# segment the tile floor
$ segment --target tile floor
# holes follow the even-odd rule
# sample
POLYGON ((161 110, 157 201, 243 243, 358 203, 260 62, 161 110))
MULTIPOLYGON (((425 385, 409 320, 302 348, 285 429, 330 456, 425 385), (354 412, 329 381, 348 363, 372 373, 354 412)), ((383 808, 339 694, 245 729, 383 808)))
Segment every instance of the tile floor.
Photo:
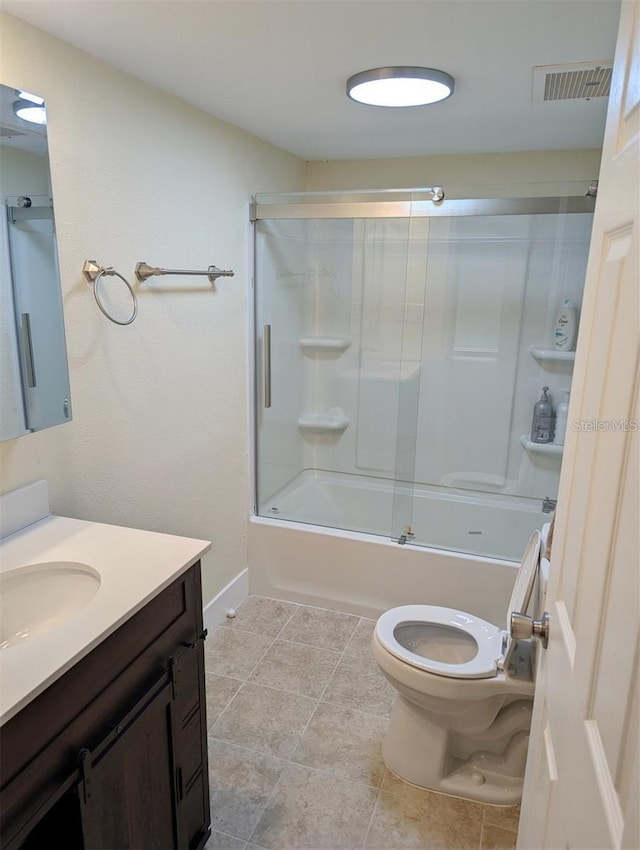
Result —
POLYGON ((381 759, 380 745, 395 694, 374 663, 369 647, 374 621, 342 613, 250 595, 237 612, 237 616, 216 629, 205 642, 212 829, 206 850, 397 850, 489 850, 515 847, 519 807, 498 808, 439 795, 406 784, 389 772, 381 759))

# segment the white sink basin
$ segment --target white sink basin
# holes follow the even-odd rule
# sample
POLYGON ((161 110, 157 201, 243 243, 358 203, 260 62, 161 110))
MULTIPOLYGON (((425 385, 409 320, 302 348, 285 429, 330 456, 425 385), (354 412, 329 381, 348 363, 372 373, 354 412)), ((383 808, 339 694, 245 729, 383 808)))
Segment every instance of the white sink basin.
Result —
POLYGON ((19 645, 28 640, 46 633, 71 619, 91 601, 100 588, 100 573, 86 564, 65 561, 33 564, 0 573, 0 649, 5 649, 19 645))

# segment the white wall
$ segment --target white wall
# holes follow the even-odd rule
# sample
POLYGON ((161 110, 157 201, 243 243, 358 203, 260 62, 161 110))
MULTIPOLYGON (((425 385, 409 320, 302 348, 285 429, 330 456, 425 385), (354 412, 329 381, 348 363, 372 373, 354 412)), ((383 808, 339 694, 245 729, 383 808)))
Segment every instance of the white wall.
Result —
POLYGON ((302 190, 306 165, 300 160, 100 62, 13 17, 3 14, 0 82, 40 93, 47 100, 49 145, 59 247, 74 422, 1 444, 2 490, 6 492, 41 476, 48 479, 55 513, 211 539, 214 550, 202 561, 205 602, 245 566, 249 491, 247 407, 248 201, 254 191, 302 190), (87 257, 112 266, 132 280, 136 260, 167 267, 205 268, 211 263, 236 270, 235 278, 221 279, 213 289, 205 278, 162 278, 137 286, 140 316, 127 328, 109 323, 99 312, 80 270, 87 257))
POLYGON ((444 187, 447 197, 498 197, 531 196, 584 193, 589 182, 598 178, 601 150, 540 151, 492 154, 426 156, 422 157, 357 160, 315 161, 307 165, 307 189, 315 191, 351 189, 409 188, 438 185, 444 187))

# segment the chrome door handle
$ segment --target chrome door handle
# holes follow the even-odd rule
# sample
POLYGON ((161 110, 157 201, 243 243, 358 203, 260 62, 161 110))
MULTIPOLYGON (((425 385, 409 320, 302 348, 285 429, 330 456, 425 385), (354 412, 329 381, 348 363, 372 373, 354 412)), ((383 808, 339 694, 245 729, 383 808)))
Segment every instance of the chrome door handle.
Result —
POLYGON ((540 638, 543 648, 546 649, 548 644, 549 628, 549 614, 545 611, 541 620, 536 620, 522 613, 512 612, 510 620, 510 629, 511 637, 515 639, 530 639, 534 637, 540 638))
POLYGON ((26 377, 28 387, 33 388, 37 386, 33 348, 30 315, 29 313, 21 313, 22 335, 24 358, 26 377))
POLYGON ((263 330, 264 360, 264 408, 271 408, 271 324, 265 324, 263 330))

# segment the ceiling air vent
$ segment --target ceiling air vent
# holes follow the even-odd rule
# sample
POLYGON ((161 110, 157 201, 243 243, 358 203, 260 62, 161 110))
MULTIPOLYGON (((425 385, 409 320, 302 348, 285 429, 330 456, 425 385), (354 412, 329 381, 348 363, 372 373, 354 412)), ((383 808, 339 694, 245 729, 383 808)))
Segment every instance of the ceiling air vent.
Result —
POLYGON ((551 66, 536 66, 533 70, 533 102, 557 101, 562 100, 588 100, 605 97, 609 95, 611 81, 612 61, 603 61, 551 66))

